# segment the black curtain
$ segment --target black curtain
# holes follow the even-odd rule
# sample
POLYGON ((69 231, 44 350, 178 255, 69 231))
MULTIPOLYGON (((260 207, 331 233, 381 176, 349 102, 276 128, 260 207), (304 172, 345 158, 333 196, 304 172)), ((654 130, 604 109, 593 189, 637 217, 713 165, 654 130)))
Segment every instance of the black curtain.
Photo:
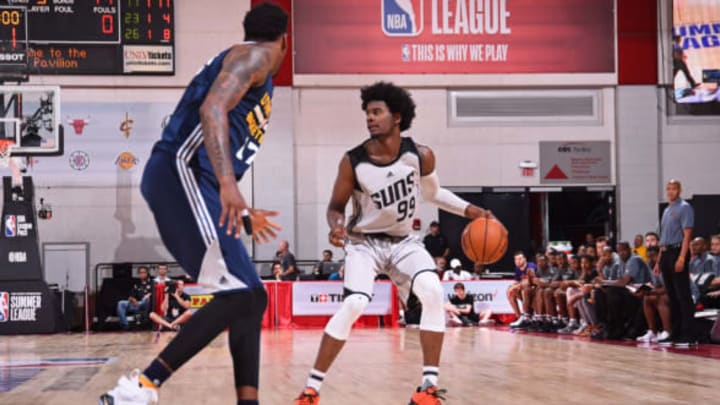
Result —
MULTIPOLYGON (((508 248, 506 254, 496 263, 488 266, 491 272, 512 272, 514 268, 513 257, 513 251, 523 250, 528 257, 531 252, 530 221, 530 207, 529 196, 527 192, 515 193, 500 193, 488 192, 486 193, 456 193, 462 198, 471 203, 490 210, 504 224, 508 231, 508 248)), ((441 232, 445 237, 448 243, 450 251, 450 258, 460 258, 465 268, 471 271, 474 265, 463 253, 460 239, 463 230, 470 220, 439 210, 439 221, 441 225, 441 232)))

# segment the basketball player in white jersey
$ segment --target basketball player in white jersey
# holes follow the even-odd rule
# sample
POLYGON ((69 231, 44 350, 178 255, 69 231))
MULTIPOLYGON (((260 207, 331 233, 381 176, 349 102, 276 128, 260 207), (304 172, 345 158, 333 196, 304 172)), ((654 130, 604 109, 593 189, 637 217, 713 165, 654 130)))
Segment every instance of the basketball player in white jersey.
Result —
POLYGON ((345 299, 340 309, 327 324, 316 360, 304 390, 295 401, 296 405, 318 405, 320 387, 327 371, 349 336, 352 325, 360 316, 372 297, 375 274, 379 273, 388 275, 398 287, 400 297, 406 301, 411 291, 420 299, 423 308, 420 326, 420 338, 423 354, 423 372, 421 385, 413 395, 410 404, 419 405, 440 404, 444 390, 437 389, 438 369, 445 325, 442 285, 435 271, 435 262, 418 238, 409 236, 420 196, 444 210, 467 218, 492 217, 490 212, 468 203, 440 186, 435 169, 435 158, 431 148, 416 144, 410 137, 401 137, 401 131, 408 130, 415 115, 415 105, 408 92, 390 83, 380 82, 361 89, 362 107, 366 114, 370 139, 345 154, 342 159, 327 212, 330 244, 345 248, 345 299), (352 197, 354 213, 346 224, 344 212, 348 202, 352 197))

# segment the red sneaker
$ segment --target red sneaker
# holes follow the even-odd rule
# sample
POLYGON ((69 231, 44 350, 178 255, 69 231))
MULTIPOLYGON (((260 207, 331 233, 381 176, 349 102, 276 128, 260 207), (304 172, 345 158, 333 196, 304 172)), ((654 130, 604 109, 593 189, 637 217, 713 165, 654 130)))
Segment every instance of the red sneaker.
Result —
POLYGON ((314 388, 306 387, 296 400, 295 399, 294 405, 319 405, 320 400, 319 394, 314 388))
POLYGON ((435 386, 431 386, 421 391, 420 387, 417 388, 417 392, 413 394, 409 405, 441 405, 441 400, 446 399, 442 396, 446 393, 446 389, 439 389, 435 386))

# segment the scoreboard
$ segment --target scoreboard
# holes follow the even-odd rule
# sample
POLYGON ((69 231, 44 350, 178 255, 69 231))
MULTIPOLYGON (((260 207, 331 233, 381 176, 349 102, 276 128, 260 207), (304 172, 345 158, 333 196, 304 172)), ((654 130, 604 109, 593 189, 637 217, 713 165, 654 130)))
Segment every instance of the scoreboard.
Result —
POLYGON ((0 78, 8 79, 17 74, 51 74, 113 75, 174 74, 174 23, 173 0, 0 0, 0 78))

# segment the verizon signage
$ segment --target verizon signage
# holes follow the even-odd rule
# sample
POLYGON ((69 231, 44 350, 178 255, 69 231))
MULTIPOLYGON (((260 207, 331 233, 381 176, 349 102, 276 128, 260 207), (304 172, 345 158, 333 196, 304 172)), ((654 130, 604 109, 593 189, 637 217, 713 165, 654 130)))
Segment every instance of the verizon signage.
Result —
POLYGON ((612 184, 611 165, 611 145, 609 141, 591 141, 587 142, 540 142, 540 184, 612 184))
MULTIPOLYGON (((466 293, 473 298, 475 311, 478 312, 489 310, 496 314, 509 314, 514 313, 506 295, 507 288, 515 282, 512 280, 480 280, 478 281, 466 281, 462 282, 465 288, 466 293)), ((455 293, 453 288, 456 282, 443 282, 443 285, 445 302, 449 302, 450 299, 455 293)))

